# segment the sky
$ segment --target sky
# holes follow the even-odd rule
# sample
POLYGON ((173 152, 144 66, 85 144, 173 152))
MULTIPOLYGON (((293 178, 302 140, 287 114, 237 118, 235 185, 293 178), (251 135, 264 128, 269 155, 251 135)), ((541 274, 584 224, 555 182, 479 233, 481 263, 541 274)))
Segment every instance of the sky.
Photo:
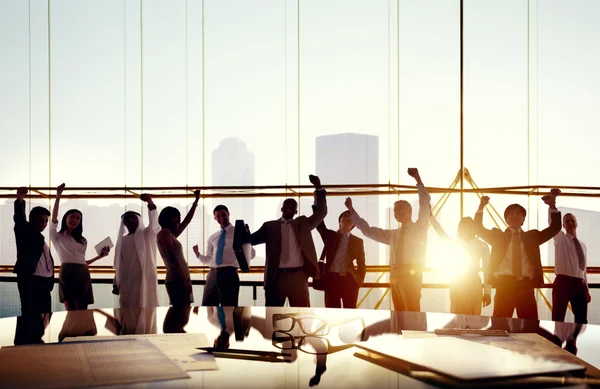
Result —
MULTIPOLYGON (((226 137, 240 138, 255 157, 255 185, 309 184, 307 176, 315 171, 315 137, 343 133, 361 133, 379 137, 379 183, 413 184, 405 172, 408 167, 419 167, 426 185, 447 188, 460 168, 460 56, 459 1, 315 0, 231 0, 143 0, 50 0, 0 0, 0 167, 0 186, 55 186, 65 181, 69 186, 161 186, 210 185, 213 181, 212 153, 226 137)), ((599 2, 592 0, 464 0, 464 162, 480 187, 536 184, 597 186, 600 87, 599 2)), ((256 224, 275 217, 280 199, 259 199, 254 203, 256 224)), ((454 231, 459 218, 459 201, 454 195, 439 217, 447 230, 454 231)), ((593 199, 565 198, 561 204, 579 209, 600 211, 600 202, 593 199)), ((545 225, 544 209, 538 199, 530 200, 530 226, 545 225)), ((514 201, 526 202, 525 197, 493 196, 491 201, 500 209, 514 201)), ((215 225, 206 215, 196 234, 209 236, 215 225)), ((392 199, 382 198, 379 221, 384 219, 392 199)), ((468 195, 464 209, 475 210, 477 199, 468 195)), ((3 228, 2 235, 13 233, 3 228)))

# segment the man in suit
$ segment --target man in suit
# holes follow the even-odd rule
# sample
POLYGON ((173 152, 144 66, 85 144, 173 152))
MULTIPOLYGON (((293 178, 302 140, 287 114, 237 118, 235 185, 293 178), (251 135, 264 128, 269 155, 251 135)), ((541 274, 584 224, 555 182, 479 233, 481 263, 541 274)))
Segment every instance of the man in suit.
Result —
POLYGON ((325 268, 321 276, 324 280, 325 290, 325 307, 330 308, 341 308, 343 303, 343 308, 356 308, 358 293, 361 285, 363 284, 366 272, 364 247, 363 240, 351 234, 354 224, 351 219, 349 211, 345 211, 338 217, 339 228, 337 232, 326 228, 324 221, 316 228, 325 244, 321 257, 325 259, 325 268), (356 261, 356 268, 353 262, 356 261))
POLYGON ((512 204, 507 207, 504 213, 505 220, 509 227, 505 231, 495 228, 490 230, 483 227, 482 223, 484 207, 489 203, 489 197, 483 195, 475 218, 475 222, 478 236, 492 246, 491 264, 484 275, 485 283, 484 302, 492 301, 490 295, 492 286, 496 288, 495 302, 493 316, 500 317, 511 317, 516 308, 518 318, 538 320, 537 306, 533 289, 544 285, 539 246, 553 238, 561 230, 561 216, 555 205, 557 191, 553 190, 551 194, 543 197, 543 201, 549 206, 551 215, 551 225, 542 231, 536 230, 522 231, 522 226, 526 216, 526 210, 518 204, 512 204))
POLYGON ((318 177, 310 174, 309 179, 315 187, 315 197, 316 203, 312 215, 308 217, 304 216, 294 217, 297 213, 298 203, 293 199, 289 198, 284 201, 281 209, 282 218, 266 222, 259 229, 249 237, 252 245, 266 243, 266 258, 264 274, 264 284, 266 301, 265 306, 284 306, 287 297, 290 306, 297 307, 309 307, 310 303, 308 287, 308 277, 319 278, 320 276, 317 262, 317 258, 311 231, 319 225, 327 214, 326 197, 325 192, 318 177))
POLYGON ((49 249, 42 234, 47 225, 50 214, 48 209, 37 206, 32 208, 29 215, 29 221, 27 221, 25 212, 26 204, 24 199, 28 192, 27 188, 22 187, 17 190, 17 198, 14 203, 14 228, 17 250, 17 259, 13 272, 17 274, 17 284, 20 296, 22 315, 34 314, 51 312, 51 294, 54 284, 54 262, 49 249))

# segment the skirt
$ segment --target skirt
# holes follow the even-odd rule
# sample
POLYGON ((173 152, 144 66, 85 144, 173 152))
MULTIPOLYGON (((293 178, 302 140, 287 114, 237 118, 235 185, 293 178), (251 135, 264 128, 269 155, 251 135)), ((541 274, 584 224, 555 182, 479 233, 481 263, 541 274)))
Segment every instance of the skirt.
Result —
POLYGON ((63 263, 60 268, 59 275, 59 298, 61 303, 68 301, 76 301, 79 305, 94 304, 94 299, 90 273, 87 265, 71 263, 63 263))

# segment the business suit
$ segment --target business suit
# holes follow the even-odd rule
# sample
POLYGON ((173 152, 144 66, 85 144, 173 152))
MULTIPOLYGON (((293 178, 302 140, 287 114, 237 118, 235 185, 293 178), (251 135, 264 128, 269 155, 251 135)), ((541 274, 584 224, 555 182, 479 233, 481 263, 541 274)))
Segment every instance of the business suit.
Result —
POLYGON ((41 258, 44 253, 45 237, 34 226, 26 220, 25 207, 25 201, 16 200, 14 203, 14 220, 15 224, 14 228, 17 250, 17 260, 13 272, 17 274, 17 283, 20 296, 22 316, 33 313, 44 313, 51 312, 51 297, 50 293, 54 285, 54 271, 53 273, 54 262, 50 253, 49 254, 52 266, 52 277, 41 277, 34 274, 41 258))
POLYGON ((534 289, 544 285, 539 246, 549 240, 561 230, 561 213, 557 211, 552 213, 550 226, 542 231, 537 230, 521 231, 520 237, 528 262, 533 268, 533 275, 530 280, 526 277, 517 278, 513 275, 495 275, 501 264, 506 257, 513 233, 510 227, 504 231, 496 228, 490 230, 483 227, 482 222, 483 212, 476 212, 475 223, 477 230, 477 235, 492 246, 491 264, 484 274, 485 282, 496 288, 493 316, 504 317, 512 317, 514 309, 516 308, 518 317, 524 319, 538 319, 537 305, 534 294, 534 289))
POLYGON ((323 221, 318 225, 317 229, 324 243, 321 259, 325 259, 324 273, 320 275, 324 279, 325 291, 325 306, 328 308, 341 308, 341 301, 344 308, 356 308, 358 293, 361 285, 363 284, 366 272, 364 247, 363 240, 349 233, 348 235, 346 263, 347 272, 332 272, 332 267, 344 234, 340 231, 336 231, 328 229, 323 221), (353 265, 356 259, 356 267, 353 265))
POLYGON ((283 221, 279 219, 265 222, 258 231, 251 234, 250 241, 252 245, 266 243, 266 257, 264 275, 264 285, 266 301, 266 306, 283 306, 287 297, 291 306, 306 307, 310 306, 307 277, 320 278, 316 252, 311 231, 319 225, 327 214, 326 195, 324 189, 317 189, 316 194, 316 205, 313 209, 313 213, 310 217, 302 216, 297 217, 291 221, 290 225, 300 250, 302 261, 301 269, 283 269, 279 267, 282 260, 282 255, 290 255, 282 252, 282 234, 281 230, 283 221))

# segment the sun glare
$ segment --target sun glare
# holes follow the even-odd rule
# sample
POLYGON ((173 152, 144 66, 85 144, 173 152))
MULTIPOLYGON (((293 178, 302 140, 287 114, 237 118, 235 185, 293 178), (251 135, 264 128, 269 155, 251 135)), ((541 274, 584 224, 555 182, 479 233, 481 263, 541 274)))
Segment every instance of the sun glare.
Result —
POLYGON ((428 263, 434 270, 437 273, 442 277, 443 281, 451 282, 461 277, 469 269, 469 254, 458 242, 454 241, 448 242, 449 241, 436 240, 438 241, 431 242, 431 244, 428 248, 428 263))

